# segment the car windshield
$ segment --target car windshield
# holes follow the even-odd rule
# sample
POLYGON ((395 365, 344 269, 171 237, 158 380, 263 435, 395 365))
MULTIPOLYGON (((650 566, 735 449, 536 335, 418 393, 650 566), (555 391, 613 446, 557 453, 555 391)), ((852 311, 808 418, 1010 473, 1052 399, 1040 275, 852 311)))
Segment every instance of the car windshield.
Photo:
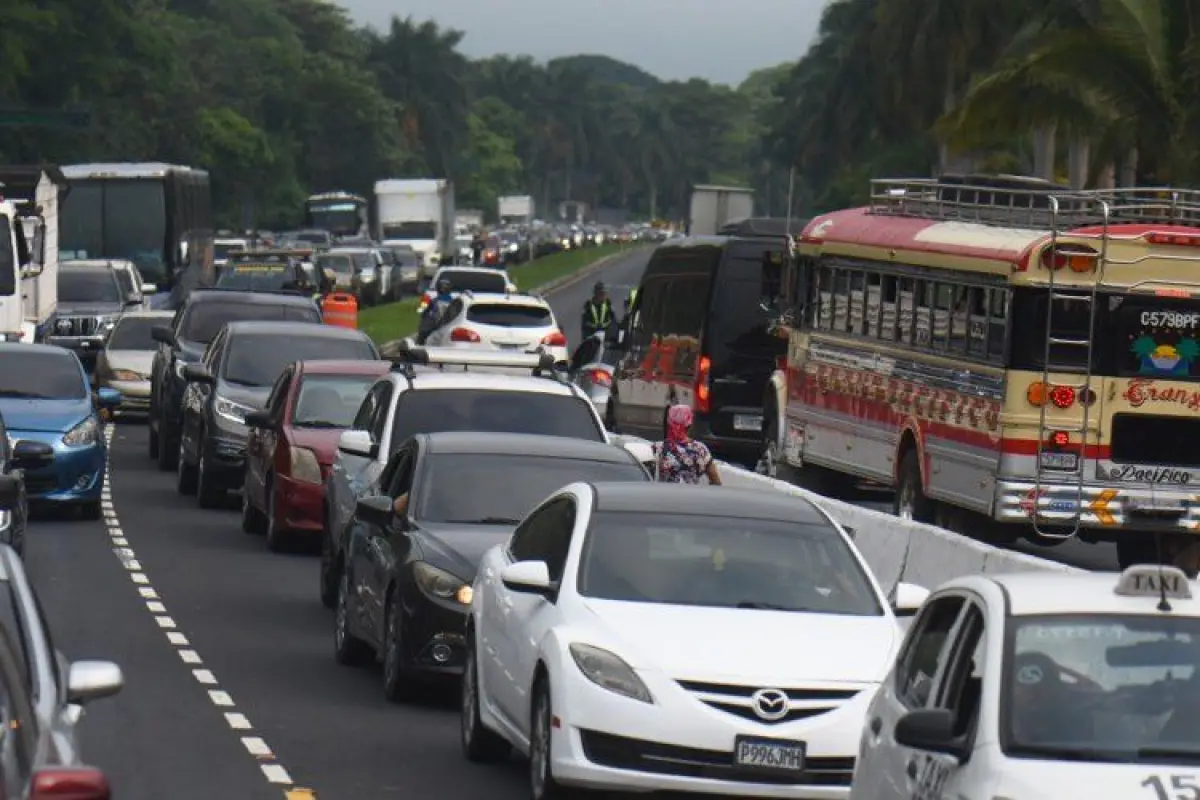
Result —
POLYGON ((81 399, 87 397, 87 386, 77 358, 69 353, 52 350, 28 350, 7 349, 2 357, 4 367, 0 371, 0 398, 39 399, 81 399))
POLYGON ((498 271, 470 270, 444 270, 437 275, 437 281, 445 279, 450 281, 452 292, 470 291, 476 293, 505 293, 507 285, 506 276, 498 271))
POLYGON ((578 575, 578 592, 587 597, 642 603, 805 612, 857 616, 880 616, 883 612, 876 592, 846 542, 831 524, 670 513, 635 513, 611 511, 594 513, 587 532, 578 575))
POLYGON ((372 360, 378 357, 366 338, 324 335, 321 327, 315 326, 320 333, 313 335, 298 335, 294 333, 244 333, 231 338, 222 376, 226 382, 243 386, 258 387, 271 386, 290 363, 305 360, 372 360))
POLYGON ((109 350, 150 351, 157 349, 157 344, 152 337, 152 331, 154 327, 169 324, 169 318, 125 316, 121 318, 109 336, 105 346, 109 350))
POLYGON ((354 263, 349 256, 343 255, 326 255, 318 258, 317 265, 320 269, 327 269, 340 274, 352 274, 354 263))
POLYGON ((192 306, 183 319, 180 338, 187 341, 203 344, 210 342, 227 322, 240 321, 298 321, 321 322, 320 314, 315 305, 277 304, 262 302, 202 302, 192 306))
POLYGON ((375 377, 366 375, 304 375, 291 420, 292 427, 311 428, 349 428, 363 400, 375 377))
POLYGON ((295 285, 295 269, 287 263, 262 263, 240 262, 227 265, 221 272, 216 284, 217 288, 266 291, 277 290, 295 285))
POLYGON ((429 469, 415 508, 415 518, 431 522, 516 524, 540 502, 566 484, 578 481, 596 482, 643 481, 648 479, 644 470, 631 460, 623 463, 559 457, 550 457, 516 454, 455 454, 432 455, 429 469), (471 487, 471 491, 463 491, 463 487, 471 487))
POLYGON ((574 395, 480 389, 430 389, 406 392, 396 406, 390 453, 415 434, 448 431, 470 431, 539 434, 602 442, 606 441, 605 433, 599 426, 589 403, 574 395))
POLYGON ((112 272, 104 267, 86 269, 61 269, 58 278, 58 300, 62 303, 104 303, 119 304, 123 301, 120 288, 112 272))
POLYGON ((1007 755, 1039 759, 1129 764, 1134 763, 1200 765, 1200 719, 1195 710, 1200 697, 1200 618, 1172 614, 1120 615, 1079 614, 1067 616, 1019 616, 1011 619, 1004 660, 1006 668, 1002 688, 1001 740, 1007 755))
POLYGON ((492 326, 519 328, 541 328, 553 326, 553 319, 550 309, 544 306, 497 303, 472 303, 467 310, 467 321, 492 326))

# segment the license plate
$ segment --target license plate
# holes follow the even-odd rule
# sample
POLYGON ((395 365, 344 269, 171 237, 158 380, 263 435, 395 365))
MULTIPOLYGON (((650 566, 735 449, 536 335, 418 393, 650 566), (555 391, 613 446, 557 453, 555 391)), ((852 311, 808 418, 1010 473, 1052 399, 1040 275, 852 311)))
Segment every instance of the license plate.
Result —
POLYGON ((1078 468, 1078 454, 1070 453, 1042 452, 1040 458, 1042 467, 1051 469, 1074 470, 1078 468))
POLYGON ((806 746, 803 742, 743 736, 738 736, 735 741, 734 762, 736 767, 751 770, 798 773, 804 771, 806 746))
POLYGON ((763 417, 759 415, 735 415, 733 421, 734 429, 740 431, 761 431, 763 422, 763 417))
POLYGON ((505 350, 523 350, 526 346, 523 344, 516 344, 500 343, 498 345, 500 349, 505 350))

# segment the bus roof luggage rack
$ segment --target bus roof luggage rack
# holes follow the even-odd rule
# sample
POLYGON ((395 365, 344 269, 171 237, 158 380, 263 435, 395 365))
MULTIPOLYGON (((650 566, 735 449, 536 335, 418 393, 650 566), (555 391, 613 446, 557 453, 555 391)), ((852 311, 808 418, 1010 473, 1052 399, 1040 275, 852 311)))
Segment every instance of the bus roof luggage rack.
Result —
POLYGON ((784 218, 764 217, 750 217, 727 221, 717 229, 717 235, 730 236, 763 237, 784 237, 790 235, 797 235, 804 230, 810 220, 806 219, 796 219, 788 220, 784 218))
POLYGON ((958 221, 1013 227, 1043 228, 1098 225, 1129 222, 1200 226, 1200 190, 1163 187, 1133 187, 1098 190, 1075 190, 1041 179, 1007 175, 947 175, 934 179, 872 179, 870 214, 958 221))

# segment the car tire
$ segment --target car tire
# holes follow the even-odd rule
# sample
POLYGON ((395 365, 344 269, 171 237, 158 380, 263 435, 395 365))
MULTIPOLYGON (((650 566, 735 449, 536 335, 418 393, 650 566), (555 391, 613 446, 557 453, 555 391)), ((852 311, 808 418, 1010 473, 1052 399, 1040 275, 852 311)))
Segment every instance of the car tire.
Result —
POLYGON ((251 535, 261 535, 265 533, 266 520, 261 510, 255 507, 250 499, 248 488, 244 484, 242 492, 241 513, 241 527, 244 533, 251 535))
POLYGON ((552 748, 551 737, 553 712, 552 711, 549 679, 544 675, 535 683, 531 713, 529 759, 529 783, 531 800, 566 800, 579 797, 581 793, 567 789, 554 780, 551 759, 552 748))
POLYGON ((158 448, 157 461, 159 470, 167 472, 178 468, 178 447, 172 447, 172 438, 170 429, 164 420, 160 418, 158 428, 158 448))
POLYGON ((335 658, 338 663, 347 666, 361 666, 367 663, 370 653, 368 645, 352 633, 350 625, 350 615, 352 602, 349 570, 344 569, 340 577, 335 613, 335 658))
POLYGON ((495 763, 505 760, 511 752, 511 745, 499 735, 485 727, 481 722, 477 656, 474 641, 475 632, 470 628, 467 633, 466 656, 461 684, 460 721, 460 736, 463 754, 467 760, 477 763, 495 763))
POLYGON ((268 479, 265 495, 266 541, 269 550, 276 553, 285 552, 290 542, 286 533, 280 526, 276 516, 276 501, 274 483, 272 479, 268 479))
POLYGON ((102 510, 101 501, 96 500, 86 502, 80 506, 80 515, 82 519, 90 521, 100 520, 102 515, 102 510))
POLYGON ((194 495, 197 490, 197 471, 195 467, 187 463, 186 456, 183 451, 182 436, 180 442, 175 460, 177 479, 176 487, 179 494, 186 496, 194 495))
POLYGON ((203 453, 203 444, 201 449, 196 470, 196 494, 199 507, 203 509, 214 509, 219 508, 223 505, 225 498, 225 492, 218 486, 214 485, 212 474, 206 466, 206 459, 203 453))
POLYGON ((394 588, 389 594, 386 606, 386 612, 382 658, 382 668, 384 695, 388 701, 394 703, 411 701, 419 689, 411 672, 405 669, 403 653, 403 633, 402 612, 398 591, 394 588))
POLYGON ((152 460, 157 460, 159 457, 159 438, 156 428, 152 425, 148 425, 148 457, 152 460))
POLYGON ((338 570, 335 565, 334 555, 332 551, 332 538, 330 532, 327 530, 322 532, 319 574, 319 594, 322 605, 328 609, 336 609, 338 590, 338 570))

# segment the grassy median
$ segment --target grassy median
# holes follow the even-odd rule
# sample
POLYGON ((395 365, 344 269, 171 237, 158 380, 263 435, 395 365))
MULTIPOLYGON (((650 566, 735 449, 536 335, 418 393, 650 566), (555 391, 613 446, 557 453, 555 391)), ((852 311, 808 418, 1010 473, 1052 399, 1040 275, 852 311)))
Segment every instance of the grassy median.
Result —
MULTIPOLYGON (((532 291, 552 281, 580 270, 601 258, 621 252, 626 246, 615 244, 591 248, 561 252, 511 268, 510 275, 521 291, 532 291)), ((417 309, 418 298, 408 298, 401 301, 359 310, 359 328, 368 334, 378 344, 412 335, 417 331, 419 315, 417 309)))

